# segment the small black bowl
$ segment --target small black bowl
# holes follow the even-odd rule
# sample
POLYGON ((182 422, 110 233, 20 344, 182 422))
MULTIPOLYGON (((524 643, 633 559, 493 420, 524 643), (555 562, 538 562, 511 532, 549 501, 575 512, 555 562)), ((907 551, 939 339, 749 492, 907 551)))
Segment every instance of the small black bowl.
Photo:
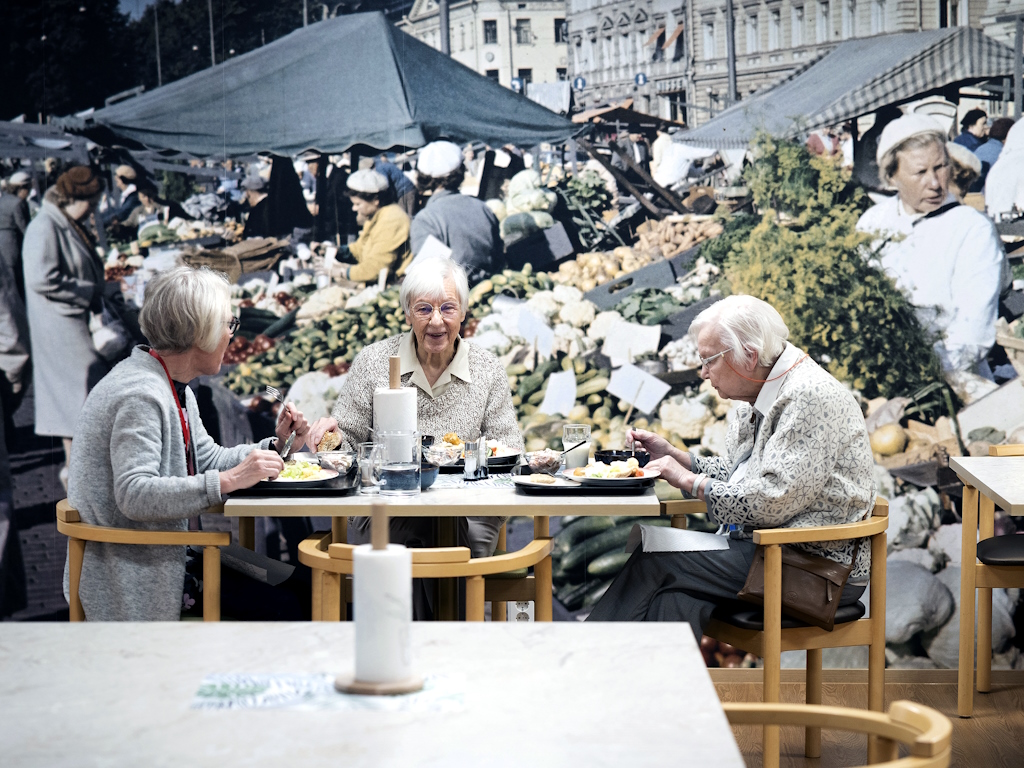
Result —
POLYGON ((650 454, 646 452, 638 451, 635 454, 625 450, 601 450, 595 452, 595 461, 609 464, 614 461, 624 461, 632 457, 636 458, 640 467, 644 467, 650 460, 650 454))
POLYGON ((439 466, 425 462, 421 462, 421 490, 425 490, 431 486, 437 479, 439 472, 439 466))

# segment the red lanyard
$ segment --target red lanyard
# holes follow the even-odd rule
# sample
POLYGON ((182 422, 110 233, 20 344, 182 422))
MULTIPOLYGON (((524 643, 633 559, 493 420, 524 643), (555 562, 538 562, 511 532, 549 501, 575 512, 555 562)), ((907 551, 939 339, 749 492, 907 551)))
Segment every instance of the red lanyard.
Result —
MULTIPOLYGON (((149 354, 159 361, 167 377, 178 412, 185 444, 186 459, 186 463, 189 464, 190 431, 186 421, 183 409, 179 400, 175 386, 165 363, 160 356, 155 350, 150 349, 149 354)), ((193 474, 190 470, 189 474, 193 474)))

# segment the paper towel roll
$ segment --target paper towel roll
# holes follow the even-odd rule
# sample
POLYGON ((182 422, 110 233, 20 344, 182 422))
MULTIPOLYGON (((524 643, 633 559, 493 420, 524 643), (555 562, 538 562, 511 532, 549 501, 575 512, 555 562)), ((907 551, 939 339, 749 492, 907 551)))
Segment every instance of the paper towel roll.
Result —
POLYGON ((353 573, 353 605, 355 624, 355 679, 364 683, 393 683, 413 678, 411 659, 410 630, 412 619, 412 600, 411 551, 401 545, 389 544, 387 549, 373 550, 371 544, 358 546, 354 552, 353 573))
POLYGON ((404 387, 397 389, 390 389, 380 388, 375 391, 373 401, 373 425, 375 431, 417 431, 417 391, 415 387, 404 387))

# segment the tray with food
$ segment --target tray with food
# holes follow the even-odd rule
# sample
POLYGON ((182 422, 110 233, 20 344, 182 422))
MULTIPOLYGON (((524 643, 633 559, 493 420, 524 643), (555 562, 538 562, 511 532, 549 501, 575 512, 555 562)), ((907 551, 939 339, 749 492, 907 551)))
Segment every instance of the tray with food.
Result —
MULTIPOLYGON (((445 434, 440 441, 435 440, 429 445, 424 445, 423 456, 427 462, 438 465, 442 473, 451 473, 462 472, 464 467, 464 441, 455 433, 451 432, 445 434)), ((503 469, 507 471, 518 464, 520 456, 520 451, 504 445, 496 440, 486 440, 488 456, 487 463, 489 468, 498 471, 503 469)))
POLYGON ((607 463, 598 461, 585 466, 566 471, 566 476, 581 483, 585 487, 628 487, 633 486, 640 487, 653 482, 660 474, 659 470, 641 468, 636 458, 631 457, 623 461, 614 461, 607 463))
POLYGON ((358 488, 359 482, 357 467, 353 461, 346 468, 344 462, 335 458, 333 463, 312 453, 297 453, 291 455, 279 477, 274 480, 265 480, 250 488, 233 492, 232 496, 243 497, 277 495, 300 496, 344 495, 354 492, 358 488))
POLYGON ((546 472, 534 472, 527 466, 516 466, 512 472, 512 481, 516 488, 517 492, 529 495, 641 495, 654 486, 655 477, 639 478, 639 482, 628 484, 606 485, 584 485, 580 479, 561 473, 553 475, 546 472))

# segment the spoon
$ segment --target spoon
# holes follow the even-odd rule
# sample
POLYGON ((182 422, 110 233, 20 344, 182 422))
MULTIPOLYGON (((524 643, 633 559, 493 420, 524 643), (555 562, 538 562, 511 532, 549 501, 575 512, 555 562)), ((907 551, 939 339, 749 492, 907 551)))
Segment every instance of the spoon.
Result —
POLYGON ((589 442, 589 438, 578 443, 570 448, 564 451, 559 455, 563 456, 581 446, 589 442))

